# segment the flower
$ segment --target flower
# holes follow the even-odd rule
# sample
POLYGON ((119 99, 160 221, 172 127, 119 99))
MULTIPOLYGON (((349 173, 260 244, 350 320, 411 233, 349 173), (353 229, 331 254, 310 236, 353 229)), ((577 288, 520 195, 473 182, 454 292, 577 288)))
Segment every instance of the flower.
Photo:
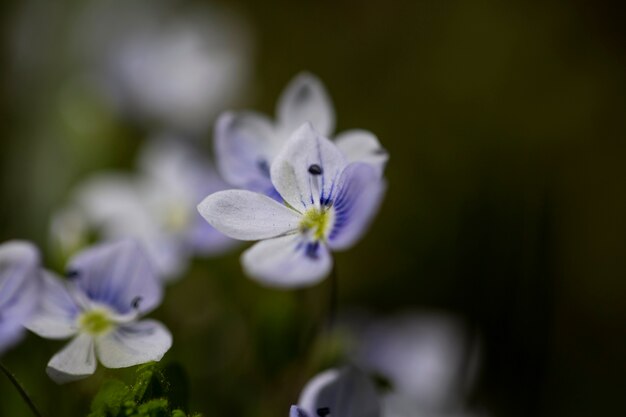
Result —
MULTIPOLYGON (((278 120, 274 123, 264 116, 254 112, 227 112, 219 116, 215 129, 215 152, 218 169, 225 180, 235 187, 263 193, 274 198, 278 198, 270 177, 270 168, 274 159, 279 153, 293 132, 305 122, 310 122, 322 136, 329 137, 333 133, 335 121, 334 109, 331 100, 319 79, 309 73, 301 73, 290 82, 278 101, 276 112, 278 120)), ((382 172, 388 157, 375 135, 367 131, 354 129, 341 133, 335 139, 335 143, 345 155, 349 162, 364 162, 372 165, 382 172)))
POLYGON ((332 267, 332 259, 328 249, 337 250, 349 248, 361 237, 379 206, 385 187, 385 182, 381 179, 378 171, 369 164, 358 162, 351 163, 336 145, 315 131, 310 123, 305 123, 293 135, 271 165, 271 178, 273 186, 285 201, 284 205, 265 195, 245 190, 230 190, 218 192, 208 196, 198 207, 199 212, 215 228, 230 237, 242 240, 262 240, 243 253, 242 260, 244 268, 249 275, 267 285, 281 287, 296 287, 314 284, 326 276, 332 267))
POLYGON ((381 414, 377 391, 369 378, 357 369, 353 367, 345 367, 341 369, 331 369, 315 376, 305 387, 302 392, 297 406, 292 406, 290 410, 290 417, 377 417, 381 414))
POLYGON ((40 307, 25 327, 44 338, 57 339, 73 338, 68 345, 52 357, 47 368, 48 375, 59 384, 83 378, 94 373, 96 368, 96 358, 107 368, 122 368, 153 361, 159 361, 172 345, 172 335, 162 324, 153 320, 138 319, 158 306, 162 297, 162 289, 152 269, 148 258, 135 241, 123 240, 118 242, 104 244, 84 250, 72 259, 67 270, 68 280, 62 280, 46 270, 43 274, 44 287, 40 307))
POLYGON ((210 227, 196 211, 196 204, 209 193, 226 188, 225 184, 192 146, 171 136, 161 136, 150 141, 141 149, 138 164, 140 173, 133 175, 117 172, 99 173, 81 183, 74 192, 73 202, 70 207, 60 211, 53 221, 53 230, 59 243, 77 241, 76 232, 86 233, 89 228, 95 229, 103 238, 111 240, 129 237, 139 239, 155 265, 162 280, 168 281, 178 277, 184 272, 191 256, 220 254, 231 248, 235 242, 210 227))
POLYGON ((39 299, 40 283, 39 268, 40 258, 38 250, 29 242, 15 240, 6 242, 0 245, 0 354, 19 341, 23 333, 23 323, 30 318, 36 308, 39 299))

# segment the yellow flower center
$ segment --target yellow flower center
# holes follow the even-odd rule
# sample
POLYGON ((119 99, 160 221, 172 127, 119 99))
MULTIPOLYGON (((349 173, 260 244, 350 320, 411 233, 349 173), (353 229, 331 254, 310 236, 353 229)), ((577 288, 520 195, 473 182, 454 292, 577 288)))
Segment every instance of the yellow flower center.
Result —
POLYGON ((81 330, 92 335, 98 335, 106 332, 113 327, 113 323, 110 319, 107 311, 99 309, 84 312, 79 318, 78 322, 81 330))
POLYGON ((305 212, 300 223, 300 231, 305 232, 312 231, 314 240, 322 240, 326 238, 332 223, 332 213, 330 208, 318 208, 312 207, 305 212))
POLYGON ((188 211, 186 207, 181 204, 173 204, 168 207, 166 212, 165 219, 165 225, 168 230, 174 232, 179 232, 185 229, 188 225, 190 221, 190 216, 188 211))

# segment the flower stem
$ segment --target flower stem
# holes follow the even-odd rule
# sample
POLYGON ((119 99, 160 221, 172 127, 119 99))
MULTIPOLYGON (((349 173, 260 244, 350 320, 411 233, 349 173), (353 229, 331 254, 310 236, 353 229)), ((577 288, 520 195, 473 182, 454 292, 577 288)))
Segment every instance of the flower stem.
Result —
POLYGON ((338 306, 338 293, 339 287, 338 276, 338 272, 336 264, 334 264, 329 278, 330 280, 329 308, 328 323, 328 331, 332 331, 335 323, 337 314, 338 306))
POLYGON ((33 401, 25 390, 14 375, 8 370, 2 362, 0 362, 0 370, 4 373, 26 403, 32 412, 36 417, 42 417, 42 415, 37 408, 33 401))

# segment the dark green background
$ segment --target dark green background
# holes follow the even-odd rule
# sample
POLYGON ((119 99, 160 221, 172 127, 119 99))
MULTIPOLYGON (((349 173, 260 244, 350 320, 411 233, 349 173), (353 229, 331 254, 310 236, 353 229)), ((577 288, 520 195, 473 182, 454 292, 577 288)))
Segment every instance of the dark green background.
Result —
MULTIPOLYGON (((272 114, 279 93, 293 74, 306 69, 320 76, 335 101, 339 131, 360 126, 376 133, 390 154, 387 199, 369 234, 357 247, 336 257, 340 273, 340 303, 384 313, 408 308, 448 310, 465 318, 484 338, 484 366, 471 402, 483 405, 494 416, 593 416, 626 414, 625 386, 626 263, 625 10, 622 2, 548 1, 336 1, 239 0, 228 3, 249 20, 256 45, 251 94, 238 104, 272 114)), ((190 376, 192 407, 208 416, 285 416, 303 384, 321 365, 313 360, 306 330, 322 316, 328 282, 312 290, 285 293, 263 289, 241 275, 237 253, 218 260, 196 262, 188 277, 169 290, 166 302, 156 315, 172 329, 176 344, 166 360, 182 362, 190 376)), ((78 134, 65 125, 59 112, 59 96, 64 74, 63 54, 53 47, 63 40, 64 25, 40 17, 41 56, 27 73, 15 74, 10 59, 10 34, 18 1, 2 1, 3 47, 0 141, 0 241, 20 237, 36 241, 46 252, 48 217, 85 173, 105 167, 129 167, 145 133, 139 126, 116 118, 86 99, 85 110, 96 122, 90 136, 78 134)), ((124 373, 103 370, 83 383, 58 388, 43 373, 46 361, 62 345, 31 337, 4 358, 49 416, 81 415, 103 378, 124 373)), ((13 416, 27 413, 5 380, 0 380, 0 415, 13 416)))

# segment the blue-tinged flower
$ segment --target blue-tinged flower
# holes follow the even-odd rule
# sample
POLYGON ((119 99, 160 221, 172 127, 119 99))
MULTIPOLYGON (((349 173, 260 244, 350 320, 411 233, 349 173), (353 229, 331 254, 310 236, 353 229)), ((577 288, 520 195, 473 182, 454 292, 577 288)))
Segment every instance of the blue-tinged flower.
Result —
POLYGON ((226 184, 219 178, 210 165, 191 145, 168 136, 151 141, 141 150, 138 163, 140 173, 133 175, 117 172, 96 174, 79 185, 74 194, 74 201, 70 208, 60 212, 53 222, 53 231, 59 243, 81 241, 76 235, 93 229, 104 238, 111 240, 129 237, 140 240, 164 281, 179 277, 186 269, 189 258, 195 255, 205 256, 224 253, 236 243, 215 230, 203 220, 196 210, 197 203, 208 194, 226 188, 226 184))
MULTIPOLYGON (((301 73, 290 82, 278 101, 275 122, 260 114, 248 111, 240 112, 226 112, 219 117, 215 129, 215 151, 218 169, 224 178, 235 187, 263 193, 274 198, 278 198, 270 177, 270 168, 274 159, 279 153, 293 132, 305 122, 310 122, 322 136, 329 137, 334 133, 335 115, 331 100, 320 80, 311 74, 301 73)), ((334 142, 345 155, 349 162, 363 162, 373 165, 381 174, 388 157, 386 151, 382 148, 376 136, 366 130, 350 130, 337 135, 334 142)))
POLYGON ((22 241, 10 241, 0 245, 0 354, 19 341, 23 333, 23 325, 33 313, 39 300, 40 284, 40 276, 39 271, 40 261, 39 252, 32 244, 22 241))
POLYGON ((353 367, 347 367, 340 369, 332 369, 315 376, 305 387, 302 392, 297 406, 292 406, 290 410, 290 417, 377 417, 381 415, 380 405, 375 387, 369 378, 357 369, 353 367))
POLYGON ((158 306, 162 297, 162 288, 153 270, 149 259, 134 240, 123 240, 118 242, 105 244, 86 249, 71 260, 67 272, 68 280, 62 280, 46 270, 43 274, 43 292, 39 309, 25 327, 44 338, 57 339, 72 338, 71 342, 51 359, 47 368, 48 375, 57 382, 62 383, 84 378, 94 373, 96 368, 96 358, 107 368, 122 368, 153 361, 159 361, 172 345, 172 335, 162 324, 153 320, 138 320, 158 306))
POLYGON ((285 206, 266 195, 245 190, 228 190, 215 193, 207 197, 198 207, 199 212, 216 229, 233 238, 243 240, 262 240, 243 253, 242 260, 244 268, 250 276, 268 285, 282 287, 297 287, 316 283, 328 274, 332 266, 332 259, 329 251, 349 248, 362 236, 379 206, 386 184, 376 169, 369 164, 349 161, 337 146, 314 130, 310 123, 306 123, 298 129, 271 165, 272 184, 285 202, 285 206))

